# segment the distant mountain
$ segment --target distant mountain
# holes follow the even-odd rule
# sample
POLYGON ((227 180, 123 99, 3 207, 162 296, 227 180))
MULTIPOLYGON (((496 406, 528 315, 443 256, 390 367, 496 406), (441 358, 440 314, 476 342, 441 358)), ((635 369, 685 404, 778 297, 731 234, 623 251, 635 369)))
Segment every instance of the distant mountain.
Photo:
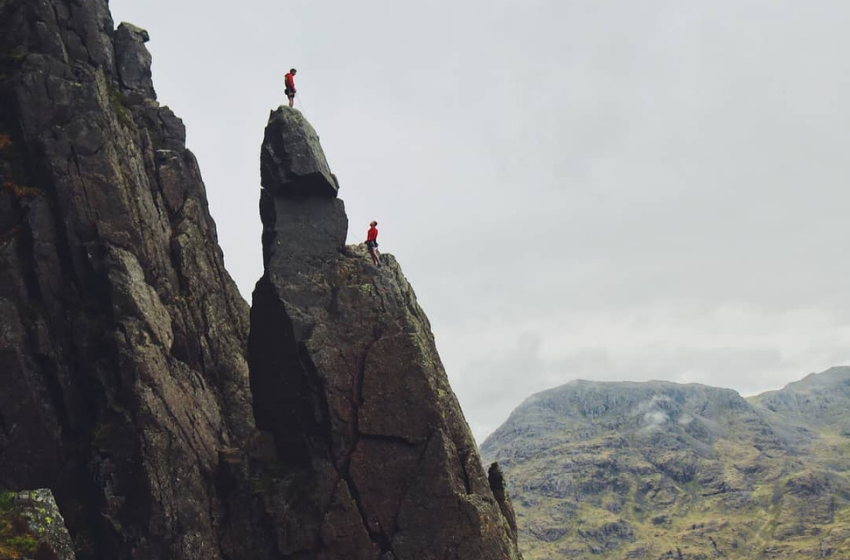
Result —
POLYGON ((572 559, 736 559, 823 558, 850 560, 850 367, 840 367, 807 377, 782 389, 747 399, 728 389, 654 381, 643 383, 608 383, 577 381, 529 397, 480 448, 484 461, 499 461, 516 509, 522 551, 527 560, 572 559))
POLYGON ((785 421, 799 428, 820 431, 825 430, 838 433, 844 437, 850 437, 850 412, 847 407, 850 400, 850 367, 837 367, 819 374, 811 374, 799 381, 791 383, 781 390, 768 392, 750 399, 753 404, 772 413, 771 418, 778 423, 785 421))

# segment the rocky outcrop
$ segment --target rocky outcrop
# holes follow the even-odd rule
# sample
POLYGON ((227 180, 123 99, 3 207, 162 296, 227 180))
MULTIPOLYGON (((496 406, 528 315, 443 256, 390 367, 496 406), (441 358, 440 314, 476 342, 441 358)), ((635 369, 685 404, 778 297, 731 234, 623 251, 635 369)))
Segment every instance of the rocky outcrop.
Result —
POLYGON ((47 488, 16 493, 8 492, 0 493, 0 558, 12 560, 29 558, 57 560, 75 560, 73 542, 64 524, 64 520, 52 494, 47 488))
POLYGON ((151 68, 151 56, 144 44, 149 41, 149 35, 147 31, 127 23, 123 23, 116 29, 115 38, 116 70, 123 94, 127 96, 133 95, 136 100, 157 99, 153 86, 151 68))
POLYGON ((519 558, 511 525, 493 491, 480 462, 473 439, 446 378, 427 319, 394 258, 383 254, 383 269, 374 267, 362 246, 344 246, 347 219, 313 131, 297 112, 284 106, 271 114, 262 150, 263 187, 261 209, 266 270, 254 293, 249 344, 250 375, 258 427, 273 434, 273 454, 279 470, 271 478, 264 504, 274 522, 279 552, 286 558, 491 560, 519 558), (320 169, 314 182, 301 182, 307 172, 282 169, 281 145, 310 146, 311 162, 298 157, 297 169, 320 169))
POLYGON ((154 100, 144 31, 125 25, 114 31, 106 0, 1 0, 0 9, 0 339, 0 486, 13 489, 48 487, 53 490, 75 540, 79 558, 211 559, 240 556, 237 547, 225 550, 229 509, 223 452, 250 439, 255 432, 245 356, 249 311, 224 268, 196 159, 184 146, 185 130, 180 120, 154 100))

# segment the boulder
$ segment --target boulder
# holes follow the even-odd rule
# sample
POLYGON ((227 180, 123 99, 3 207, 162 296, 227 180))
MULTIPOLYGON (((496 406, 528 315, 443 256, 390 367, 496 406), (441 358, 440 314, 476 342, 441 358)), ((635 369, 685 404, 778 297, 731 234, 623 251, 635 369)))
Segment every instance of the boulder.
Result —
POLYGON ((286 106, 282 106, 271 112, 261 149, 261 185, 271 194, 277 196, 287 196, 336 197, 339 189, 336 178, 332 175, 315 130, 299 111, 286 106))

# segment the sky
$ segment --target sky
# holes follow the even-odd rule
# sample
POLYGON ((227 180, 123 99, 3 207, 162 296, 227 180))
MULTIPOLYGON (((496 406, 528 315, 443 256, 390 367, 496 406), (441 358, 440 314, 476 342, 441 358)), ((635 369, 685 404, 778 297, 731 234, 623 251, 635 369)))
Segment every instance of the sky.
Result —
POLYGON ((270 110, 285 102, 282 76, 296 66, 297 105, 318 132, 350 219, 349 243, 362 242, 371 219, 379 221, 381 249, 396 256, 430 320, 449 377, 479 444, 529 395, 577 379, 608 381, 666 380, 733 388, 746 396, 778 388, 809 373, 850 362, 850 261, 846 244, 850 230, 850 65, 850 4, 845 0, 560 0, 244 0, 237 4, 196 0, 110 0, 114 22, 127 21, 150 31, 154 84, 161 103, 170 106, 187 126, 188 146, 199 159, 227 267, 247 301, 262 270, 258 208, 260 143, 270 110))

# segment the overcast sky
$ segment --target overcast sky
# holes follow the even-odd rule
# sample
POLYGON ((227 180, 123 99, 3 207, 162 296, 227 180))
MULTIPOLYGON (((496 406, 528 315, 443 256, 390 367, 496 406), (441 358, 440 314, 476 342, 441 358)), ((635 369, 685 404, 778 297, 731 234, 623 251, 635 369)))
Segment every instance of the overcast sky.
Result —
POLYGON ((110 0, 115 22, 129 21, 150 31, 155 90, 187 125, 189 146, 199 159, 228 268, 247 300, 262 271, 258 210, 259 148, 269 111, 283 102, 283 74, 297 67, 298 105, 318 132, 350 217, 349 244, 363 241, 369 220, 379 220, 381 248, 396 255, 429 317, 452 384, 479 443, 528 395, 575 379, 696 382, 735 389, 745 395, 775 389, 806 374, 850 362, 850 65, 850 3, 845 0, 357 0, 244 0, 236 4, 203 0, 110 0))

